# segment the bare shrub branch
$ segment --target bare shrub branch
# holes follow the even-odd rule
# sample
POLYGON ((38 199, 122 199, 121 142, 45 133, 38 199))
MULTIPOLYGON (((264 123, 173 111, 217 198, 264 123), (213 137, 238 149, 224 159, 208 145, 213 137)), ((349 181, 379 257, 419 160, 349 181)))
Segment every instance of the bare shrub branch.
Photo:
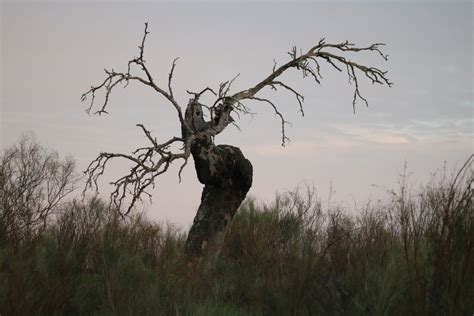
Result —
POLYGON ((50 151, 40 146, 32 134, 24 134, 18 144, 5 149, 0 160, 0 237, 7 239, 15 239, 21 234, 20 239, 39 232, 46 227, 47 222, 51 215, 58 213, 64 203, 67 196, 74 191, 78 178, 75 172, 75 161, 71 158, 60 160, 56 152, 50 151))

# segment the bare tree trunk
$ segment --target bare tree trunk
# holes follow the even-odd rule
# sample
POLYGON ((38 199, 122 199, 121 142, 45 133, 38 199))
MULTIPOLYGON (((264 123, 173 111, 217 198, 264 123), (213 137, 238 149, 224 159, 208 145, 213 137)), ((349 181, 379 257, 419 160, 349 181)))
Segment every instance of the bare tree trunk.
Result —
POLYGON ((205 185, 201 197, 201 202, 188 236, 185 247, 185 253, 192 260, 202 257, 204 251, 211 252, 214 259, 219 255, 224 238, 227 226, 233 218, 237 210, 243 201, 252 184, 253 169, 250 161, 246 159, 239 148, 227 145, 214 145, 209 137, 202 137, 194 142, 191 149, 199 181, 205 185))

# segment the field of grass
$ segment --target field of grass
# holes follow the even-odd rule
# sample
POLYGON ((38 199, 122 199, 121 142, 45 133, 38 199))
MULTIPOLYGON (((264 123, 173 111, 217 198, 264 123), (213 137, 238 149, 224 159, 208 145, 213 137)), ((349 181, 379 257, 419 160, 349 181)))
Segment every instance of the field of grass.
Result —
POLYGON ((453 177, 438 176, 421 188, 411 189, 403 177, 399 189, 387 193, 386 201, 369 203, 359 210, 348 210, 337 205, 323 206, 312 188, 302 188, 279 195, 271 205, 261 205, 254 199, 247 199, 238 212, 227 233, 223 250, 213 266, 202 264, 189 265, 183 254, 186 233, 177 228, 161 226, 146 219, 143 214, 136 214, 124 220, 102 200, 96 199, 56 203, 44 216, 37 216, 39 201, 49 195, 37 195, 23 188, 32 183, 10 170, 21 170, 10 164, 6 151, 0 169, 0 315, 73 314, 116 315, 471 315, 474 311, 474 229, 472 160, 453 177), (36 200, 28 200, 31 194, 36 200))

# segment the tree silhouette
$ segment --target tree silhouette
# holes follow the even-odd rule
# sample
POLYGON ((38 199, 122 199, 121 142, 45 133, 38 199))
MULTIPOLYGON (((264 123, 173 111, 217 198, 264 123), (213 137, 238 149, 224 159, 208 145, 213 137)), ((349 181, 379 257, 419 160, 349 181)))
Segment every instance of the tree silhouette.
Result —
POLYGON ((244 102, 250 100, 262 102, 270 106, 281 122, 281 139, 283 147, 288 140, 285 128, 288 123, 274 102, 269 99, 257 96, 259 92, 265 88, 286 90, 294 96, 300 113, 304 116, 303 96, 291 86, 279 79, 280 75, 291 68, 300 71, 304 77, 310 77, 319 85, 322 79, 320 63, 324 62, 340 72, 346 72, 350 83, 354 84, 352 104, 355 112, 356 101, 361 100, 368 106, 367 100, 360 93, 358 76, 362 75, 375 84, 392 86, 386 75, 388 72, 353 61, 348 58, 351 53, 367 51, 376 53, 386 61, 387 57, 380 49, 383 43, 376 43, 366 47, 360 47, 347 41, 335 44, 327 43, 324 38, 304 53, 294 46, 288 53, 290 60, 279 67, 275 61, 271 73, 254 86, 242 91, 231 93, 232 84, 235 79, 221 83, 216 91, 208 86, 199 92, 186 91, 191 97, 183 112, 183 108, 175 98, 172 87, 172 80, 178 57, 173 61, 168 77, 167 87, 158 85, 146 65, 144 57, 145 45, 148 33, 148 23, 145 23, 144 33, 139 49, 139 56, 129 60, 126 71, 120 72, 105 69, 106 76, 102 83, 92 87, 81 96, 83 102, 90 96, 90 105, 85 112, 90 113, 96 107, 95 99, 97 90, 104 90, 104 102, 94 114, 108 114, 109 97, 113 89, 120 85, 128 85, 130 81, 137 81, 150 87, 167 100, 175 110, 181 127, 181 134, 161 143, 141 124, 137 124, 150 142, 149 146, 136 149, 130 154, 102 152, 89 165, 86 171, 87 179, 85 190, 91 188, 98 191, 97 181, 102 176, 109 161, 115 158, 124 159, 131 163, 130 172, 112 182, 115 188, 111 195, 111 201, 119 210, 126 204, 124 216, 129 213, 134 205, 145 196, 150 196, 149 188, 154 186, 158 176, 166 172, 174 161, 180 161, 179 178, 190 157, 193 157, 198 179, 204 186, 199 207, 185 245, 185 253, 191 258, 200 258, 206 248, 218 255, 222 243, 226 228, 244 199, 252 184, 252 165, 245 157, 239 148, 228 145, 216 145, 213 139, 231 124, 235 124, 234 117, 252 113, 244 102), (216 96, 213 105, 204 105, 199 102, 201 96, 207 92, 216 96), (140 69, 140 76, 131 71, 136 68, 140 69), (180 150, 173 150, 177 144, 181 145, 180 150))

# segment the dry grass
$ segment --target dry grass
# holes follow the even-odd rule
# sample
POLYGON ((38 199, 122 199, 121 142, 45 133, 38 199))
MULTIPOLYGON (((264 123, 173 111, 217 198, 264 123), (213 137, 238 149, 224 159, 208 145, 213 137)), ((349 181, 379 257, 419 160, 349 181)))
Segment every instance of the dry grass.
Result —
POLYGON ((449 177, 442 175, 434 178, 429 184, 417 189, 410 189, 406 179, 402 176, 398 190, 388 192, 386 202, 368 203, 356 212, 338 207, 323 208, 312 188, 297 189, 278 196, 272 205, 263 206, 249 198, 241 207, 229 229, 223 250, 215 266, 210 270, 197 266, 190 268, 183 257, 185 235, 175 228, 163 227, 149 221, 140 214, 123 221, 114 210, 98 199, 61 203, 43 229, 31 229, 26 225, 14 231, 7 229, 13 214, 6 207, 11 199, 4 187, 5 173, 1 173, 0 232, 9 232, 8 236, 0 236, 0 315, 48 314, 207 315, 408 315, 454 315, 471 314, 474 309, 474 270, 473 259, 474 229, 472 160, 459 173, 449 177))

